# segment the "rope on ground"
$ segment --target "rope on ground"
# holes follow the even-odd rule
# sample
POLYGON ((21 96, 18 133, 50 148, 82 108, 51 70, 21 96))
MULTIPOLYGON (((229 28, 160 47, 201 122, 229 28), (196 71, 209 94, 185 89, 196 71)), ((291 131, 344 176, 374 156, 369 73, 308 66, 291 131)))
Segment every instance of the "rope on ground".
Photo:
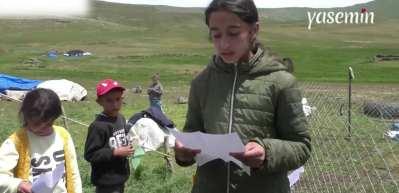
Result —
MULTIPOLYGON (((73 119, 68 117, 64 115, 61 115, 60 117, 74 123, 78 124, 82 126, 89 127, 89 125, 73 119)), ((22 103, 22 101, 18 99, 15 99, 6 95, 2 93, 0 93, 0 96, 13 101, 15 102, 22 103)))

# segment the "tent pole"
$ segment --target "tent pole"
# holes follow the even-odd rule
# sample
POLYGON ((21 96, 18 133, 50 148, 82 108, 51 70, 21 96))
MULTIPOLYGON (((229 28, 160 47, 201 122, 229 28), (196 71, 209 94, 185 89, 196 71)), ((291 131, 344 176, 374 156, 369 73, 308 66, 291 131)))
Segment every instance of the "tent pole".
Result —
POLYGON ((61 108, 63 117, 62 115, 62 117, 64 125, 67 130, 69 130, 68 123, 67 122, 65 110, 63 105, 62 104, 61 102, 61 108))

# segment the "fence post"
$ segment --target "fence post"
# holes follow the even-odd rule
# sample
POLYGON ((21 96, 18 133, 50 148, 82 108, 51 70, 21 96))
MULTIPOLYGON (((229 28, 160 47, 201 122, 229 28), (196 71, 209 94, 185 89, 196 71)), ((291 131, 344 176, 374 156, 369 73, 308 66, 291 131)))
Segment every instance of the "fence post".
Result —
MULTIPOLYGON (((169 136, 166 135, 164 138, 164 147, 165 153, 166 155, 170 155, 169 139, 169 136)), ((170 157, 171 156, 164 156, 164 160, 165 158, 167 168, 173 173, 174 170, 172 161, 170 157)))
POLYGON ((349 67, 348 72, 348 105, 348 137, 351 137, 352 135, 352 82, 354 79, 355 78, 354 73, 352 67, 349 67))
POLYGON ((61 103, 61 108, 63 117, 63 121, 65 129, 69 130, 69 129, 66 116, 65 110, 63 105, 61 103))

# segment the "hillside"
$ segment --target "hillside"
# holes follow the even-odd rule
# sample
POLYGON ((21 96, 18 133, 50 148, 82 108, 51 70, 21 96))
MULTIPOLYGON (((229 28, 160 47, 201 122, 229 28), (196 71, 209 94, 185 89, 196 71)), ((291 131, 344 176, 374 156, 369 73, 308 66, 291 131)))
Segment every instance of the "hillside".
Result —
MULTIPOLYGON (((199 71, 208 61, 213 52, 212 46, 208 39, 208 30, 203 20, 202 10, 195 8, 178 8, 163 6, 151 6, 118 4, 96 1, 89 17, 85 18, 67 18, 36 20, 0 20, 0 65, 0 71, 27 76, 38 76, 47 75, 46 70, 53 70, 55 76, 72 76, 77 78, 82 77, 75 72, 78 67, 81 73, 93 73, 112 76, 116 75, 127 81, 135 80, 139 81, 155 68, 159 70, 167 70, 178 69, 171 78, 175 81, 179 80, 188 81, 193 77, 189 74, 199 71), (48 50, 53 49, 64 51, 77 48, 92 51, 96 56, 82 60, 67 60, 49 61, 45 58, 45 54, 48 50), (33 58, 42 58, 46 68, 27 68, 23 61, 33 58), (125 71, 133 66, 138 75, 133 77, 125 71), (107 64, 114 66, 111 70, 99 67, 107 64)), ((348 66, 353 66, 359 75, 358 82, 393 83, 398 82, 399 65, 395 62, 373 63, 370 58, 378 54, 399 54, 399 28, 398 21, 393 16, 389 19, 379 20, 373 25, 314 25, 310 32, 307 28, 307 21, 284 19, 284 21, 272 20, 273 17, 287 16, 286 12, 290 13, 292 17, 299 15, 301 8, 288 8, 269 11, 261 9, 262 19, 259 37, 266 47, 270 47, 284 57, 290 57, 294 60, 296 67, 296 75, 300 80, 313 81, 346 82, 346 70, 348 66), (266 13, 273 15, 270 19, 266 18, 266 13)), ((383 7, 388 0, 380 0, 378 6, 383 7)), ((366 5, 358 5, 351 8, 357 10, 366 5)), ((395 12, 386 12, 391 16, 395 12)))
POLYGON ((332 11, 341 11, 345 12, 354 11, 359 11, 363 8, 368 8, 369 11, 375 11, 377 21, 382 21, 386 19, 399 19, 399 12, 395 9, 399 8, 399 1, 395 0, 376 0, 368 3, 359 4, 347 7, 333 8, 288 8, 266 9, 261 9, 261 15, 264 17, 273 21, 283 22, 302 21, 307 20, 307 12, 309 11, 313 12, 314 11, 323 11, 327 12, 332 11))

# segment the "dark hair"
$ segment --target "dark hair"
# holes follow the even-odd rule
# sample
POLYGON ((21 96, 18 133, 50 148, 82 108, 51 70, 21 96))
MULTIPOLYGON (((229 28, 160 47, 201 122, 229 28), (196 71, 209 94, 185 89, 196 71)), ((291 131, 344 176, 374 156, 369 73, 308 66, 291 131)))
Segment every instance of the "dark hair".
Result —
POLYGON ((38 121, 45 122, 57 119, 62 113, 61 102, 57 94, 53 90, 39 88, 29 92, 25 97, 22 103, 21 107, 19 111, 19 116, 22 123, 24 127, 27 126, 27 121, 31 121, 38 122, 38 121))
MULTIPOLYGON (((255 24, 260 21, 259 20, 259 16, 257 8, 253 0, 213 0, 209 5, 205 11, 205 22, 208 27, 209 23, 210 17, 212 13, 217 11, 224 10, 231 12, 236 15, 243 21, 251 25, 255 24)), ((251 48, 254 52, 259 47, 263 47, 263 45, 257 40, 259 39, 255 39, 252 43, 252 48, 251 48)), ((209 39, 211 40, 211 38, 209 35, 209 39)))
POLYGON ((205 11, 205 22, 209 27, 209 22, 210 16, 213 12, 221 10, 226 10, 231 12, 238 16, 240 19, 249 24, 254 24, 259 21, 259 18, 258 11, 255 4, 252 0, 213 0, 210 4, 205 11))

